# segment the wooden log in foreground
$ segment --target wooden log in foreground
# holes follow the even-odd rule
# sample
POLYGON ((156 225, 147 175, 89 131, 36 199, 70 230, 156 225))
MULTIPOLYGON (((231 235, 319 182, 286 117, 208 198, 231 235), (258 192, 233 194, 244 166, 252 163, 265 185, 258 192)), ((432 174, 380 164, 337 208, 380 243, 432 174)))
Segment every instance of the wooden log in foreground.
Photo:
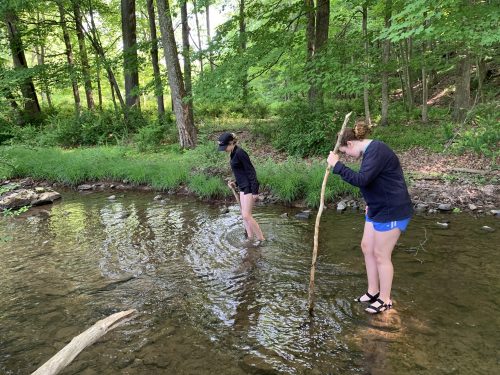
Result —
POLYGON ((97 322, 91 327, 79 335, 73 338, 69 344, 68 344, 55 355, 34 372, 31 375, 53 375, 58 373, 65 367, 72 362, 75 357, 88 346, 93 344, 108 332, 113 329, 132 318, 137 311, 134 309, 119 312, 97 322))
MULTIPOLYGON (((317 215, 315 224, 315 228, 313 250, 312 263, 310 273, 309 293, 308 300, 308 310, 310 315, 312 315, 314 306, 314 291, 315 271, 315 267, 317 259, 318 246, 319 230, 319 226, 320 220, 324 207, 324 198, 327 180, 330 172, 329 166, 327 165, 325 173, 322 184, 320 198, 320 204, 317 215)), ((342 137, 352 112, 349 112, 345 117, 344 121, 338 136, 336 144, 333 151, 335 153, 337 153, 339 148, 342 137)))

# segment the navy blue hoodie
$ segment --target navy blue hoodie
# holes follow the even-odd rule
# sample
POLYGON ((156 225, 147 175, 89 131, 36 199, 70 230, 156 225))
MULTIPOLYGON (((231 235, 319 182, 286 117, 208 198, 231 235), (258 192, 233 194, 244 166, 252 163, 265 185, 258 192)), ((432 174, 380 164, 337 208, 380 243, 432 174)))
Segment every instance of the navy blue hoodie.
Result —
POLYGON ((230 164, 235 177, 238 188, 242 191, 246 188, 250 187, 252 194, 257 195, 259 188, 259 183, 257 179, 256 172, 252 164, 248 155, 242 148, 235 146, 233 150, 230 155, 230 164))
POLYGON ((368 217, 376 222, 387 222, 409 218, 413 212, 412 204, 408 192, 399 160, 394 152, 384 143, 380 141, 373 140, 364 151, 361 166, 358 174, 339 161, 332 169, 332 172, 341 176, 343 180, 355 186, 359 187, 368 207, 368 217))

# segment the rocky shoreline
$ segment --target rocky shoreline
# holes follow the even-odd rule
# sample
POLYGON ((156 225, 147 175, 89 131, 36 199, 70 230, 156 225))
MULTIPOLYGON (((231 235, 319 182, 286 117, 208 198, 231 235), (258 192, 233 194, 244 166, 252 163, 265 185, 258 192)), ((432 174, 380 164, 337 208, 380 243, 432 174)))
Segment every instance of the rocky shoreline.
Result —
MULTIPOLYGON (((499 190, 498 185, 489 184, 483 185, 475 185, 469 182, 461 181, 454 183, 437 179, 417 179, 410 184, 409 191, 416 211, 421 213, 454 212, 469 212, 480 215, 491 215, 500 216, 499 190)), ((81 192, 104 191, 110 192, 117 191, 157 191, 150 186, 132 184, 125 180, 120 182, 112 181, 95 182, 73 186, 45 181, 35 181, 30 178, 0 181, 0 211, 8 209, 13 210, 27 205, 34 206, 52 203, 62 196, 55 190, 59 188, 70 188, 81 192)), ((337 202, 328 204, 327 208, 339 211, 350 210, 363 210, 365 206, 363 199, 347 196, 342 198, 337 202)), ((259 205, 278 204, 285 204, 269 192, 263 191, 259 196, 259 205)), ((171 191, 158 191, 160 198, 165 195, 193 195, 185 186, 171 191)), ((232 196, 224 199, 209 199, 210 202, 224 204, 232 201, 232 196)), ((287 205, 305 209, 306 205, 304 201, 296 201, 287 205)), ((307 217, 307 211, 303 214, 307 217)))

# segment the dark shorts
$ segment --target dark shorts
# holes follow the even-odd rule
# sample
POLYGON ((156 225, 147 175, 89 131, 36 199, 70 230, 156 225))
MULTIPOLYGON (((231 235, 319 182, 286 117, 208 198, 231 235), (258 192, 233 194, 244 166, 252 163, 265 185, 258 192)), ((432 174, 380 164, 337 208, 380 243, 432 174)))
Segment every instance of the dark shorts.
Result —
POLYGON ((251 188, 252 187, 243 187, 245 188, 240 188, 240 192, 241 192, 245 195, 250 194, 252 193, 251 188))
POLYGON ((375 231, 382 232, 388 231, 396 228, 400 229, 401 233, 405 231, 409 223, 411 218, 408 218, 395 221, 385 222, 375 222, 371 220, 367 215, 365 216, 366 222, 370 222, 373 223, 373 228, 374 226, 375 231))

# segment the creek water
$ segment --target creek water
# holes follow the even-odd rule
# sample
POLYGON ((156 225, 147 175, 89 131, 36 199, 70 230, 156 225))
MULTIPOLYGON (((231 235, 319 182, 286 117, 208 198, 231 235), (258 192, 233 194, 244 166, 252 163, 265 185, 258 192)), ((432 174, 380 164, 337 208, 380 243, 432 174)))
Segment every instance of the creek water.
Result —
POLYGON ((0 219, 0 374, 28 374, 36 369, 72 339, 99 320, 115 312, 134 308, 138 310, 137 317, 109 333, 94 345, 86 349, 64 370, 64 374, 487 374, 498 373, 500 361, 498 332, 500 315, 499 232, 498 219, 465 214, 415 216, 392 254, 395 271, 392 310, 375 316, 368 315, 353 299, 367 290, 360 243, 364 221, 362 213, 324 211, 321 222, 314 317, 306 313, 315 212, 308 221, 295 219, 296 209, 280 206, 257 206, 254 213, 269 241, 259 246, 245 242, 238 206, 230 205, 228 213, 222 214, 219 205, 203 203, 190 198, 169 197, 165 202, 155 201, 153 193, 127 192, 112 201, 106 198, 112 193, 93 193, 88 195, 67 191, 59 203, 33 209, 17 217, 0 219), (449 221, 449 229, 442 229, 435 222, 449 221), (485 225, 494 229, 491 233, 480 228, 485 225))

